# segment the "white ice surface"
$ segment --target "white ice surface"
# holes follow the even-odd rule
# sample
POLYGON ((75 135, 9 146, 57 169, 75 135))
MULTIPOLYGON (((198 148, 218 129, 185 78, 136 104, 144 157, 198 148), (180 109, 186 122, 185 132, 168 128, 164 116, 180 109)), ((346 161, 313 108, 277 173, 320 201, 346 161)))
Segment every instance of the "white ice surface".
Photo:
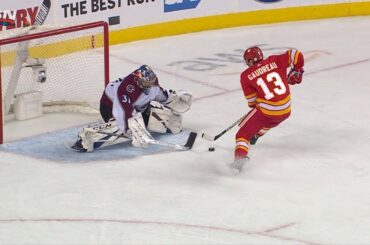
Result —
MULTIPOLYGON (((183 35, 115 46, 111 48, 112 78, 125 75, 145 62, 156 71, 164 88, 186 89, 194 93, 193 108, 184 117, 184 126, 188 129, 216 134, 249 110, 239 86, 239 74, 245 68, 240 55, 246 47, 259 43, 266 54, 282 52, 287 47, 296 47, 304 53, 306 58, 304 81, 300 86, 292 87, 292 116, 280 126, 272 130, 250 150, 251 162, 239 176, 232 176, 225 165, 232 160, 236 128, 212 144, 198 138, 193 151, 151 154, 128 159, 105 160, 103 155, 101 159, 89 162, 63 163, 1 150, 0 155, 0 244, 370 244, 370 98, 370 17, 357 17, 227 29, 183 35), (215 146, 216 152, 207 152, 209 146, 215 146)), ((27 122, 28 135, 70 127, 70 121, 78 116, 72 115, 49 115, 47 122, 38 119, 27 122)), ((9 135, 22 131, 15 125, 6 125, 9 135)), ((78 119, 82 125, 99 117, 78 119)))

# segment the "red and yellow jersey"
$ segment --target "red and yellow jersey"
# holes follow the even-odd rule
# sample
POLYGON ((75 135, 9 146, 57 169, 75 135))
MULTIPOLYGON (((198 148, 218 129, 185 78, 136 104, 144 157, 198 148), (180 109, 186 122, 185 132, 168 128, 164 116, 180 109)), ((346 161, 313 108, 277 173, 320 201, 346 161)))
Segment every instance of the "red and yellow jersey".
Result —
POLYGON ((241 85, 245 96, 248 101, 248 105, 251 107, 255 107, 267 116, 284 116, 290 114, 291 109, 290 92, 289 85, 287 79, 287 69, 289 68, 299 69, 303 67, 304 61, 302 53, 295 49, 291 49, 283 54, 270 56, 264 60, 246 69, 241 75, 241 85))

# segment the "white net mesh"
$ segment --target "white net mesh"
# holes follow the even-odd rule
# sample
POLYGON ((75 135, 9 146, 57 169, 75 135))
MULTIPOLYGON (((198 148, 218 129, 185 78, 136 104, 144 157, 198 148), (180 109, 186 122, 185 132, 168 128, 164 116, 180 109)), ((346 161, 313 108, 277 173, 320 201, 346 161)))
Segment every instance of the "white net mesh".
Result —
POLYGON ((1 72, 2 102, 4 110, 4 114, 7 114, 7 106, 11 113, 14 95, 34 91, 41 91, 43 104, 47 108, 44 112, 67 111, 74 111, 86 113, 95 112, 98 107, 100 97, 104 89, 105 77, 104 60, 104 43, 103 26, 77 30, 71 32, 52 35, 65 29, 53 27, 44 27, 32 30, 26 29, 18 31, 5 33, 0 39, 11 37, 25 36, 25 33, 32 34, 37 33, 36 39, 28 40, 2 45, 0 46, 1 56, 1 72), (49 31, 46 37, 41 37, 45 31, 49 31))

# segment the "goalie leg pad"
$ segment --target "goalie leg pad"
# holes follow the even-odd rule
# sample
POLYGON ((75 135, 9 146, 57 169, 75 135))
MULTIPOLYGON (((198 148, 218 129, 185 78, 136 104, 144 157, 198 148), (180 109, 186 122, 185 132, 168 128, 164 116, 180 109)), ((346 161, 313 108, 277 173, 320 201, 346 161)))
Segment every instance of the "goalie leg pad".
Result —
POLYGON ((153 140, 152 136, 150 134, 145 127, 145 124, 142 116, 141 113, 136 113, 134 116, 128 119, 128 127, 130 131, 131 135, 132 143, 135 147, 147 147, 149 142, 153 140))
POLYGON ((151 107, 147 129, 153 132, 177 134, 182 131, 183 127, 182 126, 182 116, 178 114, 174 114, 170 109, 164 107, 160 108, 151 107))
POLYGON ((119 130, 115 121, 111 120, 110 122, 97 124, 87 127, 83 128, 79 134, 79 138, 81 145, 87 152, 91 152, 95 149, 124 142, 130 140, 129 138, 124 136, 120 137, 121 131, 119 130))

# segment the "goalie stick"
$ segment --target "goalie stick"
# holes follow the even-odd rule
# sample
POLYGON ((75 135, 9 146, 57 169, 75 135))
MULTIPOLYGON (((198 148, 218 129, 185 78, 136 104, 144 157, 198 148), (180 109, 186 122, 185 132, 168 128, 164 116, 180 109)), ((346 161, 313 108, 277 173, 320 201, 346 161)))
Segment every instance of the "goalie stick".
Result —
POLYGON ((186 151, 192 149, 193 146, 197 136, 197 133, 195 132, 190 132, 189 136, 188 137, 187 141, 184 145, 168 143, 167 142, 163 142, 153 139, 154 140, 148 143, 159 145, 175 148, 175 149, 180 150, 186 151))
MULTIPOLYGON (((172 148, 179 150, 186 151, 192 149, 193 146, 195 142, 197 135, 197 133, 195 132, 190 132, 189 137, 188 135, 187 141, 184 145, 180 144, 176 144, 165 142, 160 141, 156 140, 150 135, 150 140, 147 142, 151 144, 164 146, 172 148)), ((128 137, 122 134, 112 133, 106 132, 102 130, 90 130, 92 131, 101 134, 109 136, 122 137, 126 138, 128 137)))
MULTIPOLYGON (((152 136, 151 139, 147 142, 151 144, 164 146, 180 150, 186 151, 192 149, 193 146, 197 136, 197 133, 195 132, 190 132, 189 137, 188 135, 187 141, 184 145, 165 142, 155 140, 152 136)), ((109 136, 124 137, 126 138, 127 137, 121 134, 110 133, 99 130, 98 129, 97 133, 104 134, 109 136)))
POLYGON ((206 140, 211 141, 215 141, 222 136, 231 129, 242 121, 244 120, 244 118, 248 115, 244 115, 235 122, 218 134, 214 136, 212 136, 206 133, 202 133, 202 136, 200 136, 206 140))

